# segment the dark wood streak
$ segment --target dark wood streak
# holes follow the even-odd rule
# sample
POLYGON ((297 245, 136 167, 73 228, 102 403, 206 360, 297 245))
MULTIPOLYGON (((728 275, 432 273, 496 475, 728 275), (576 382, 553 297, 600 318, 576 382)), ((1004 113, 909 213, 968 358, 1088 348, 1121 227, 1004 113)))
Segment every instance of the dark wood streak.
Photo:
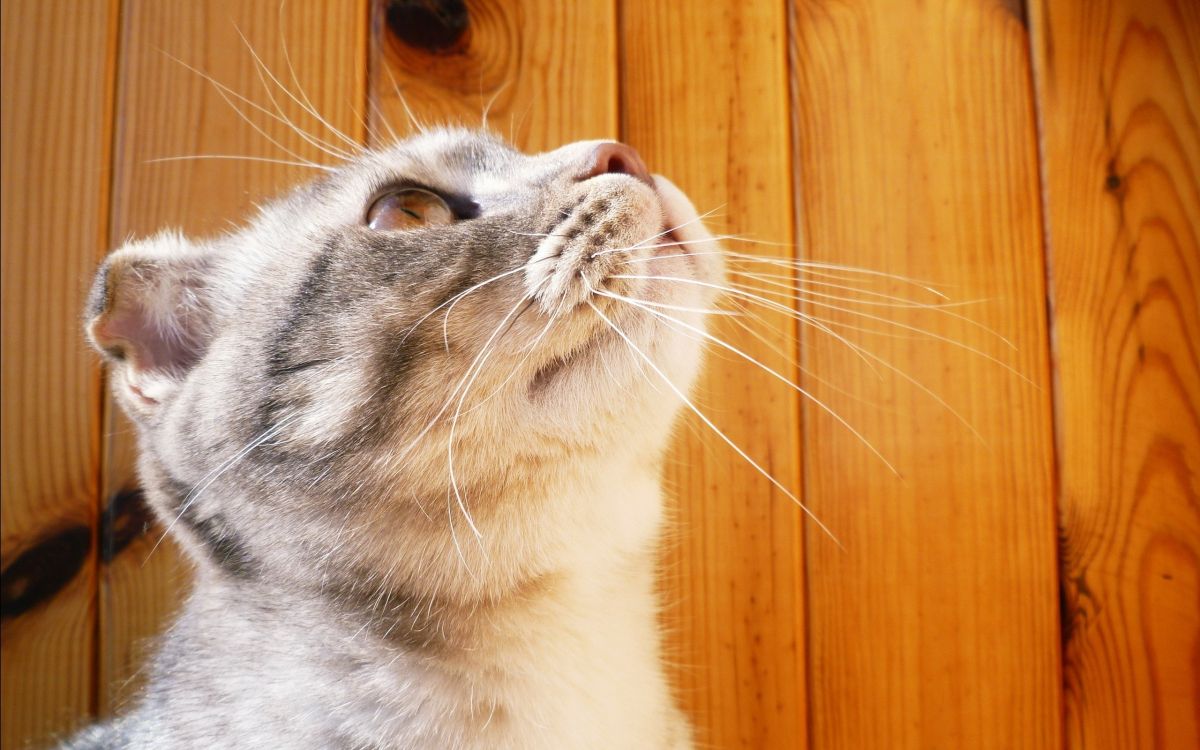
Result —
POLYGON ((1004 10, 1008 12, 1024 26, 1028 29, 1028 16, 1026 0, 998 0, 999 4, 1004 10))
POLYGON ((146 503, 144 492, 139 488, 127 488, 119 491, 111 496, 108 503, 101 516, 100 547, 101 561, 106 564, 110 563, 137 538, 146 533, 154 522, 154 517, 146 503))
POLYGON ((92 530, 87 526, 73 525, 62 529, 41 541, 20 555, 0 573, 0 617, 7 619, 27 612, 50 599, 67 585, 82 568, 92 546, 92 530))
POLYGON ((390 0, 386 6, 385 15, 387 27, 395 37, 405 45, 436 54, 450 54, 458 51, 464 46, 470 25, 470 18, 467 6, 463 0, 390 0))

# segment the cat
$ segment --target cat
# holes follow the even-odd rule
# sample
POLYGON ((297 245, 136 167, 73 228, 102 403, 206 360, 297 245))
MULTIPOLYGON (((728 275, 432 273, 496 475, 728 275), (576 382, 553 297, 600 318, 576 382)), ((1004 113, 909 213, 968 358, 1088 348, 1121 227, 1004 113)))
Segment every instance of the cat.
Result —
POLYGON ((665 511, 659 471, 669 434, 701 365, 705 323, 725 274, 721 249, 687 198, 666 178, 651 175, 632 147, 590 140, 526 156, 487 131, 449 128, 422 132, 385 149, 366 151, 260 210, 244 229, 209 240, 169 232, 127 243, 102 262, 88 303, 86 333, 109 364, 115 398, 138 426, 140 478, 157 516, 196 564, 195 587, 158 648, 145 689, 128 711, 67 741, 67 748, 688 748, 692 730, 671 697, 660 653, 654 564, 665 511))

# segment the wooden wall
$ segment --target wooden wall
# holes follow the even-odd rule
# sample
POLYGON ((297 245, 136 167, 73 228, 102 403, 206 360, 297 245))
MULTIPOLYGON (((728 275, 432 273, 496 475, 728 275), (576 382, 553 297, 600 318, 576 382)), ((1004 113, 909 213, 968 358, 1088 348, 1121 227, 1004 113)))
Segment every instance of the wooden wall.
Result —
POLYGON ((724 322, 718 333, 764 363, 793 375, 811 400, 734 355, 713 357, 696 399, 717 425, 830 527, 837 543, 694 417, 680 431, 665 480, 678 504, 677 527, 663 557, 664 620, 677 692, 708 748, 1192 748, 1200 746, 1200 5, 1188 0, 694 0, 672 3, 637 0, 377 0, 160 3, 152 0, 8 1, 3 4, 3 186, 2 747, 38 744, 112 710, 135 690, 148 643, 187 589, 188 567, 142 511, 131 468, 132 434, 104 395, 101 373, 81 342, 78 317, 94 263, 125 238, 168 226, 210 233, 306 174, 302 168, 260 161, 152 161, 196 153, 330 160, 267 110, 333 140, 297 101, 264 86, 253 55, 355 143, 376 143, 407 127, 406 104, 421 119, 477 124, 487 101, 491 126, 532 151, 583 138, 621 138, 683 187, 720 230, 762 242, 731 242, 738 252, 855 266, 933 282, 962 308, 863 306, 884 293, 938 303, 914 284, 849 271, 807 278, 856 289, 811 285, 798 304, 805 326, 778 310, 751 324, 724 322))

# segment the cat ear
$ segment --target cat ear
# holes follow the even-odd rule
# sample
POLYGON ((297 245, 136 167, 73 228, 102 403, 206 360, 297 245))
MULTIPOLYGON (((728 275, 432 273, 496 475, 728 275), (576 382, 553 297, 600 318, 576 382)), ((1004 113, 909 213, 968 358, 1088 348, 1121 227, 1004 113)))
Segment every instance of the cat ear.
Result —
POLYGON ((144 414, 168 397, 205 352, 212 334, 209 279, 211 254, 177 234, 161 234, 155 237, 127 244, 110 255, 98 270, 88 301, 86 330, 91 341, 112 365, 114 385, 124 405, 144 414))

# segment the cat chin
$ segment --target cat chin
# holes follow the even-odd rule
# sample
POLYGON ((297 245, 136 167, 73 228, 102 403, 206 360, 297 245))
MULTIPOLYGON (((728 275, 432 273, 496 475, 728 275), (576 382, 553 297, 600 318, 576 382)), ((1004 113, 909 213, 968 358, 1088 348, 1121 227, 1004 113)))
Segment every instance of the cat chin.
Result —
MULTIPOLYGON (((648 355, 675 384, 685 390, 699 365, 700 351, 692 339, 662 321, 664 316, 680 320, 683 326, 705 328, 704 316, 697 311, 716 306, 724 280, 723 252, 687 196, 665 177, 653 175, 653 204, 643 207, 644 220, 658 222, 659 236, 651 243, 605 257, 603 249, 597 257, 615 261, 607 273, 615 275, 594 286, 585 284, 568 317, 576 327, 573 346, 540 365, 527 382, 526 396, 531 403, 556 404, 563 392, 586 393, 587 385, 617 379, 616 389, 627 393, 647 377, 639 358, 648 355), (633 304, 634 299, 645 303, 641 307, 633 304)), ((537 279, 534 273, 546 273, 537 264, 551 252, 560 253, 561 247, 544 243, 526 270, 531 282, 537 279)))
MULTIPOLYGON (((697 280, 716 285, 722 285, 725 271, 722 252, 716 239, 706 227, 690 199, 671 181, 660 175, 652 175, 654 186, 660 202, 664 218, 664 225, 671 230, 666 236, 670 240, 659 245, 655 252, 660 256, 673 255, 683 256, 688 263, 689 269, 697 280)), ((715 289, 705 295, 709 303, 714 302, 719 295, 715 289)))

